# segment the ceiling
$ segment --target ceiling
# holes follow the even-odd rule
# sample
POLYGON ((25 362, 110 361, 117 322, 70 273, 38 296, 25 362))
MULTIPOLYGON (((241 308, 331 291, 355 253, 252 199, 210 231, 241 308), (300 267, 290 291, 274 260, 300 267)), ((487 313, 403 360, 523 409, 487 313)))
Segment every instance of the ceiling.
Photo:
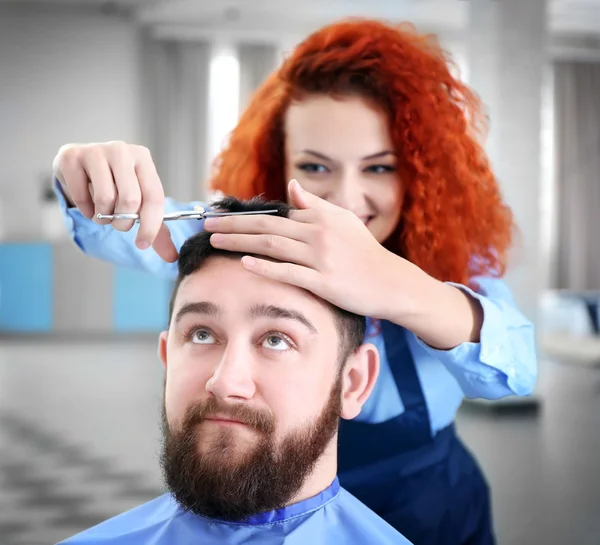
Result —
MULTIPOLYGON (((45 5, 62 4, 85 6, 102 6, 106 9, 130 9, 140 23, 153 27, 188 30, 235 31, 302 34, 318 26, 343 17, 360 15, 395 20, 409 20, 421 28, 438 32, 459 32, 466 27, 468 15, 468 0, 107 0, 36 0, 36 3, 45 5)), ((549 0, 549 26, 553 34, 600 34, 600 0, 549 0)), ((0 3, 27 3, 27 0, 0 0, 0 3)))

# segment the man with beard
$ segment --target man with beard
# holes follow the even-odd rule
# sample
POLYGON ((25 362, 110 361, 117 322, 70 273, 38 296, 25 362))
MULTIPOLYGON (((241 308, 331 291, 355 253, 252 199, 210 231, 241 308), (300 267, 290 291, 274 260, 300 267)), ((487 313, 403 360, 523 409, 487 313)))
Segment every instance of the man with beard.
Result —
MULTIPOLYGON (((274 544, 410 544, 403 536, 341 487, 337 478, 337 436, 340 417, 348 420, 357 416, 375 384, 379 369, 377 348, 364 342, 366 319, 335 307, 305 290, 251 273, 239 262, 242 255, 213 247, 210 234, 202 231, 183 244, 178 261, 178 275, 171 301, 168 331, 160 335, 159 356, 165 368, 162 469, 169 493, 67 540, 65 544, 159 545, 274 544)), ((277 216, 287 216, 290 207, 278 202, 266 203, 258 199, 242 202, 230 198, 213 205, 223 211, 275 211, 277 216)))

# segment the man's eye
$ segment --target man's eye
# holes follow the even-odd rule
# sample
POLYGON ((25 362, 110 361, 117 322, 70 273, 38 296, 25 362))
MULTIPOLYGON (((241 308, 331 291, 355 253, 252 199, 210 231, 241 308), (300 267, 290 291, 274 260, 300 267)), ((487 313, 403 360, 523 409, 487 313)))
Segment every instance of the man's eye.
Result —
POLYGON ((209 330, 205 329, 195 329, 190 335, 191 342, 195 344, 213 344, 215 341, 213 334, 209 330))
POLYGON ((291 348, 291 343, 287 340, 281 335, 275 334, 270 334, 263 340, 263 347, 271 350, 282 351, 287 350, 291 348))

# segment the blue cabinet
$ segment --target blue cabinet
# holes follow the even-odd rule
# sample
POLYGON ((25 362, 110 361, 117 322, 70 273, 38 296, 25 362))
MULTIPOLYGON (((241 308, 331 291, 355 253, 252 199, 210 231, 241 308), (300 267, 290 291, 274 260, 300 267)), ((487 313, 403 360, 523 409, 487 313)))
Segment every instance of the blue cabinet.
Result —
POLYGON ((80 335, 111 332, 116 333, 158 333, 167 327, 169 302, 173 283, 139 271, 115 266, 100 262, 82 254, 73 244, 65 248, 51 243, 0 243, 0 333, 70 333, 80 335))
POLYGON ((22 332, 51 332, 53 323, 53 256, 52 245, 47 243, 7 243, 0 245, 0 329, 5 331, 22 332))

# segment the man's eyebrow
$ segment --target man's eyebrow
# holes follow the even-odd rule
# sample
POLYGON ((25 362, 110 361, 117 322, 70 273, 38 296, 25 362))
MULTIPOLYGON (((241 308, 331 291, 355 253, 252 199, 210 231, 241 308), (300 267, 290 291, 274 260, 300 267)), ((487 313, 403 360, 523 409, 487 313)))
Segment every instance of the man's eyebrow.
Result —
POLYGON ((318 334, 318 331, 314 325, 300 312, 296 310, 281 307, 273 305, 260 304, 253 306, 250 310, 250 318, 267 317, 278 319, 286 319, 296 321, 304 325, 312 334, 318 334))
POLYGON ((176 323, 182 319, 186 314, 200 314, 212 316, 217 316, 221 314, 221 310, 219 306, 212 302, 206 301, 201 301, 197 302, 185 303, 176 313, 174 321, 176 323))

